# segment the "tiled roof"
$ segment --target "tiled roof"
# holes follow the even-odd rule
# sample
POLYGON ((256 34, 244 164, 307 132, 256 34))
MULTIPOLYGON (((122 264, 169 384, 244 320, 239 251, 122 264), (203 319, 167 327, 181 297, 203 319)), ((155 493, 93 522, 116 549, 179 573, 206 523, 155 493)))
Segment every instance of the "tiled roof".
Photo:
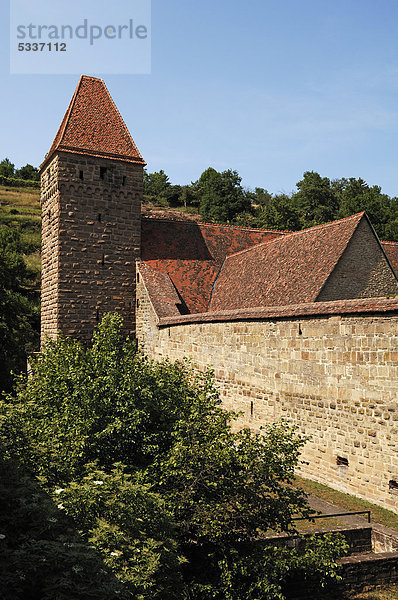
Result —
POLYGON ((228 310, 186 315, 164 317, 159 320, 158 326, 163 327, 191 323, 198 323, 232 321, 246 321, 274 319, 301 318, 315 316, 322 316, 360 314, 372 314, 395 313, 398 318, 398 298, 382 298, 356 299, 306 303, 293 305, 261 307, 233 310, 228 310))
POLYGON ((397 275, 398 277, 398 242, 393 242, 383 241, 381 243, 397 275))
POLYGON ((314 302, 348 244, 361 219, 367 218, 363 212, 341 220, 285 235, 271 241, 227 257, 217 279, 212 298, 209 307, 209 311, 215 311, 252 308, 262 306, 279 306, 314 302))
POLYGON ((178 292, 184 301, 189 312, 203 312, 207 310, 214 282, 221 267, 227 255, 240 251, 265 241, 284 236, 283 232, 242 228, 222 225, 206 224, 183 221, 171 221, 142 218, 142 237, 141 258, 144 263, 161 272, 167 273, 178 292))
POLYGON ((139 274, 143 279, 150 298, 150 300, 157 315, 160 318, 168 316, 180 316, 181 312, 177 307, 181 305, 181 301, 176 290, 167 273, 157 270, 146 264, 141 262, 138 269, 139 274))
POLYGON ((56 150, 101 157, 118 159, 136 163, 145 164, 120 114, 109 93, 103 80, 83 75, 80 80, 48 154, 41 167, 43 168, 56 150))

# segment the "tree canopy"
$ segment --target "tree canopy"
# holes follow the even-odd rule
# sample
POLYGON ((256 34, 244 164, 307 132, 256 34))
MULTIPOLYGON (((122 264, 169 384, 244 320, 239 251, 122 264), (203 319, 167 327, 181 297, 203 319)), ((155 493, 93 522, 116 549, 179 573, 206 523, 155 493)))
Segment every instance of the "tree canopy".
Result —
POLYGON ((0 163, 0 177, 21 179, 25 180, 38 181, 39 179, 39 172, 37 168, 29 164, 27 164, 19 169, 15 169, 15 165, 11 162, 9 158, 4 158, 0 163))
POLYGON ((187 363, 151 362, 128 340, 122 339, 120 317, 107 315, 101 323, 89 348, 69 339, 50 342, 33 365, 33 377, 20 383, 18 394, 1 401, 0 441, 4 451, 3 471, 13 471, 14 503, 8 491, 4 499, 10 511, 7 519, 3 517, 0 578, 7 582, 5 599, 50 598, 52 589, 57 589, 59 599, 109 598, 113 597, 149 599, 241 600, 265 597, 269 600, 286 599, 292 579, 312 577, 321 584, 336 576, 335 560, 345 547, 340 538, 312 538, 296 549, 271 545, 262 537, 266 531, 294 531, 292 515, 307 515, 309 509, 303 492, 291 485, 304 441, 285 421, 271 425, 258 434, 246 429, 237 432, 231 425, 236 415, 222 409, 211 373, 197 375, 187 363), (39 524, 31 531, 15 523, 27 522, 27 504, 21 500, 23 486, 28 486, 27 497, 34 496, 35 523, 39 524), (26 565, 31 580, 26 581, 17 576, 26 565))
POLYGON ((243 226, 294 231, 335 220, 363 211, 367 212, 377 233, 382 240, 398 241, 398 199, 383 194, 379 186, 370 186, 361 178, 344 178, 332 180, 313 171, 306 171, 300 181, 296 184, 297 190, 290 194, 283 193, 271 194, 265 188, 245 189, 241 184, 241 178, 237 171, 231 169, 221 172, 209 166, 201 175, 198 180, 186 186, 172 185, 165 171, 144 175, 144 192, 147 198, 164 206, 198 207, 202 220, 209 222, 224 223, 243 226))
POLYGON ((241 178, 237 172, 231 169, 221 172, 219 172, 212 168, 208 168, 200 177, 194 185, 198 195, 200 204, 199 205, 200 214, 203 220, 211 222, 224 223, 232 223, 237 216, 242 213, 250 212, 251 207, 251 203, 244 190, 241 185, 241 178))

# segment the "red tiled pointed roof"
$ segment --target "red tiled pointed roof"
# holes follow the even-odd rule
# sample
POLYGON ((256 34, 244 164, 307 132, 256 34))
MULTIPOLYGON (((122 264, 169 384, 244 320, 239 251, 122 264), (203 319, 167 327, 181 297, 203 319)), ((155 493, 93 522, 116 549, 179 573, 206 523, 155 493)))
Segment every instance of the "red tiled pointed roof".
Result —
POLYGON ((135 163, 145 164, 116 106, 113 101, 103 80, 83 75, 80 80, 48 154, 41 167, 42 169, 56 150, 100 157, 117 159, 135 163))
POLYGON ((213 285, 226 256, 268 240, 283 236, 284 232, 182 221, 171 221, 142 218, 141 233, 141 256, 142 262, 157 270, 167 274, 183 300, 189 312, 205 312, 210 301, 213 285))
POLYGON ((208 311, 244 309, 262 306, 278 306, 314 302, 346 248, 361 220, 366 217, 364 212, 341 220, 285 235, 269 242, 264 243, 239 253, 227 257, 218 277, 208 311))

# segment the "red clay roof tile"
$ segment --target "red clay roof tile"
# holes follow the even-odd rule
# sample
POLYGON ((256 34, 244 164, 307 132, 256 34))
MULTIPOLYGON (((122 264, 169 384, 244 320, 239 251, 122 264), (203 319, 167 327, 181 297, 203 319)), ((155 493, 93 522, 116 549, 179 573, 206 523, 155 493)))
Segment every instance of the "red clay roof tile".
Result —
POLYGON ((239 253, 227 257, 218 277, 208 311, 242 309, 263 306, 277 306, 314 302, 323 286, 337 263, 362 218, 366 218, 363 212, 351 217, 282 236, 269 242, 263 243, 239 253))
POLYGON ((181 303, 179 296, 170 279, 167 273, 154 269, 149 265, 141 262, 138 267, 138 271, 144 282, 150 298, 153 307, 158 318, 169 316, 179 316, 181 313, 178 307, 181 303))
POLYGON ((235 227, 182 221, 171 221, 142 218, 142 242, 141 257, 143 262, 156 269, 168 274, 175 287, 184 301, 189 312, 203 312, 207 310, 213 286, 218 273, 227 255, 237 252, 268 240, 283 236, 283 232, 235 227))
POLYGON ((109 93, 103 80, 83 75, 80 80, 51 147, 41 168, 43 168, 56 150, 99 157, 110 158, 136 163, 145 164, 120 114, 109 93))
POLYGON ((381 243, 398 277, 398 242, 383 241, 381 243))

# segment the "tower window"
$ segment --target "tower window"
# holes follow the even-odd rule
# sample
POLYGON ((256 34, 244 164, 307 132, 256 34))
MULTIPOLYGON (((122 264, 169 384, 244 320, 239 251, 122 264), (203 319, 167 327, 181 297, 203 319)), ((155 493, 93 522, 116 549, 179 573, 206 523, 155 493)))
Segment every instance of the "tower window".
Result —
POLYGON ((102 258, 101 263, 103 267, 105 263, 105 258, 103 253, 102 255, 102 258))
POLYGON ((349 463, 348 459, 344 457, 338 456, 337 455, 336 464, 340 466, 344 466, 348 467, 349 463))
POLYGON ((98 214, 97 218, 99 223, 101 223, 102 216, 101 213, 98 213, 98 214))
POLYGON ((105 177, 107 170, 107 168, 105 167, 100 167, 100 178, 103 180, 105 177))
POLYGON ((122 181, 122 185, 125 186, 126 182, 126 176, 123 176, 122 181))
POLYGON ((79 176, 80 180, 83 180, 84 178, 84 174, 82 170, 79 171, 79 176))
POLYGON ((394 480, 390 480, 389 483, 389 489, 392 490, 397 491, 398 493, 398 482, 394 480))
POLYGON ((250 406, 250 411, 251 417, 253 417, 254 411, 254 403, 252 399, 250 406))
POLYGON ((96 310, 96 321, 99 322, 100 318, 99 311, 98 307, 96 310))

